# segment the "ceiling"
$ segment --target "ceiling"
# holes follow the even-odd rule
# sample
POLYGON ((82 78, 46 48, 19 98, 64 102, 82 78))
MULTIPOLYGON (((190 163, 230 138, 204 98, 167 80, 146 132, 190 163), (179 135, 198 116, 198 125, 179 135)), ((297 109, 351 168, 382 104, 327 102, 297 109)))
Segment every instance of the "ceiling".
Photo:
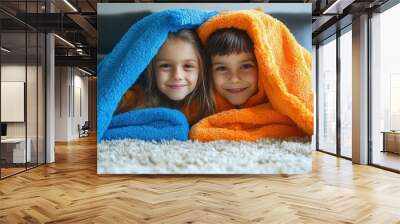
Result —
MULTIPOLYGON (((47 0, 50 4, 46 10, 45 0, 34 1, 16 0, 1 0, 0 5, 0 19, 2 31, 2 45, 14 50, 14 54, 25 54, 25 40, 24 35, 26 27, 29 31, 50 32, 54 32, 63 39, 74 45, 74 47, 57 37, 55 39, 56 51, 56 65, 62 65, 79 66, 84 67, 95 72, 96 68, 97 58, 96 52, 97 46, 97 38, 96 34, 97 26, 97 3, 124 2, 186 2, 179 0, 121 0, 47 0), (51 6, 53 13, 47 13, 51 6)), ((329 28, 335 25, 337 21, 345 17, 353 16, 366 10, 371 9, 380 5, 388 0, 339 0, 337 5, 334 0, 254 0, 250 1, 240 0, 193 0, 189 2, 257 2, 280 3, 312 3, 313 17, 313 42, 317 41, 325 36, 329 35, 329 28)), ((35 37, 31 34, 28 39, 29 44, 27 49, 28 55, 35 52, 36 47, 36 43, 30 43, 30 39, 35 37)))

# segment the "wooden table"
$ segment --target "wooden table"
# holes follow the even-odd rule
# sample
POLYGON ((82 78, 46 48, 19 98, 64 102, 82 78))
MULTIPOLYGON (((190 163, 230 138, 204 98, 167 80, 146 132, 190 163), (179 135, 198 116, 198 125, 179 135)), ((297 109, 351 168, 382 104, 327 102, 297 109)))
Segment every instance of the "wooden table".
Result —
POLYGON ((390 152, 398 154, 400 154, 400 131, 384 131, 380 132, 383 133, 383 151, 381 152, 390 152))

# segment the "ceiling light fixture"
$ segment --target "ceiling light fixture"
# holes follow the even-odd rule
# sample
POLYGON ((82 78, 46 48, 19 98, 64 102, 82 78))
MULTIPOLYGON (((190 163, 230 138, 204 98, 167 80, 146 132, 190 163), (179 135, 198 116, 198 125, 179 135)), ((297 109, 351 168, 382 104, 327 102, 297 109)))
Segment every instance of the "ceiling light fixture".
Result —
POLYGON ((56 34, 54 34, 57 38, 61 40, 68 45, 74 48, 75 48, 75 45, 74 45, 65 39, 60 36, 56 34))
POLYGON ((3 51, 7 53, 10 53, 12 51, 4 47, 1 47, 1 51, 3 51))
POLYGON ((69 2, 67 1, 69 0, 64 0, 64 1, 73 11, 78 12, 78 10, 69 2))
POLYGON ((89 72, 78 67, 78 71, 79 70, 84 73, 90 76, 92 76, 92 73, 89 72))
MULTIPOLYGON (((332 14, 332 12, 329 12, 336 7, 338 3, 342 1, 341 0, 337 0, 325 10, 324 11, 322 14, 332 14)), ((340 14, 336 12, 335 12, 333 13, 340 14)), ((337 9, 336 10, 337 12, 337 9)))

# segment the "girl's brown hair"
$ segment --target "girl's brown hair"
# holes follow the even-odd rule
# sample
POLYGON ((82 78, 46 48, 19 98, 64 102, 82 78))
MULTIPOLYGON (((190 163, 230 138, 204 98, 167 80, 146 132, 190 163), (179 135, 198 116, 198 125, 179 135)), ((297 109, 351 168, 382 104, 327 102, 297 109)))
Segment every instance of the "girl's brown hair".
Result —
POLYGON ((194 90, 181 101, 177 102, 170 99, 159 90, 156 84, 155 64, 153 59, 138 81, 138 83, 144 92, 146 98, 143 107, 168 107, 178 109, 182 107, 190 109, 191 103, 195 103, 196 107, 198 110, 192 124, 209 115, 214 113, 214 100, 211 99, 212 91, 208 85, 209 83, 207 73, 208 65, 208 61, 200 41, 197 35, 193 30, 184 29, 177 32, 169 34, 168 39, 175 39, 183 41, 192 45, 196 51, 199 64, 199 76, 194 90))

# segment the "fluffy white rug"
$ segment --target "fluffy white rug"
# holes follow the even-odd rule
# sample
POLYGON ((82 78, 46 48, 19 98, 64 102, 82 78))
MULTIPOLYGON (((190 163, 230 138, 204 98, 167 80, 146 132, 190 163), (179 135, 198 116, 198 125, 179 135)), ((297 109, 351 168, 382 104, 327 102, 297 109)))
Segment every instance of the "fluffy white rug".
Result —
POLYGON ((124 140, 103 141, 98 145, 98 149, 97 160, 98 158, 97 170, 98 174, 292 174, 307 173, 311 172, 312 159, 311 156, 312 151, 310 143, 307 139, 263 140, 253 143, 249 142, 217 141, 205 143, 201 143, 196 141, 187 141, 183 142, 179 141, 149 142, 138 140, 128 139, 124 140))

